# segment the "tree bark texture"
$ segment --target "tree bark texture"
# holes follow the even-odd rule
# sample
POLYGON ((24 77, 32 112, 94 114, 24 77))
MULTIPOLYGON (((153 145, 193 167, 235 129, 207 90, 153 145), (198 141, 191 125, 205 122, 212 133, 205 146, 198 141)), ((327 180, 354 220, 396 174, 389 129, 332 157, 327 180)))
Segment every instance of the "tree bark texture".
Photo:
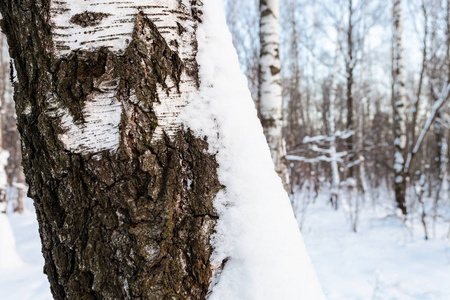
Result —
POLYGON ((276 171, 282 180, 286 190, 288 191, 289 181, 288 172, 286 164, 286 151, 283 136, 283 116, 282 91, 280 73, 279 38, 279 0, 260 0, 260 41, 261 45, 260 60, 260 94, 259 113, 266 138, 270 148, 276 171))
POLYGON ((187 104, 187 94, 198 89, 198 67, 195 59, 197 48, 195 30, 201 18, 201 1, 162 0, 146 1, 146 6, 140 1, 111 1, 103 3, 97 1, 1 0, 0 11, 3 17, 1 25, 7 36, 18 79, 14 87, 19 130, 22 138, 23 163, 30 196, 34 199, 45 261, 44 269, 50 281, 52 293, 55 299, 205 299, 212 273, 209 260, 212 250, 209 242, 217 217, 212 204, 216 194, 221 188, 216 174, 217 164, 214 156, 207 154, 208 142, 197 138, 176 123, 176 117, 180 109, 187 104))

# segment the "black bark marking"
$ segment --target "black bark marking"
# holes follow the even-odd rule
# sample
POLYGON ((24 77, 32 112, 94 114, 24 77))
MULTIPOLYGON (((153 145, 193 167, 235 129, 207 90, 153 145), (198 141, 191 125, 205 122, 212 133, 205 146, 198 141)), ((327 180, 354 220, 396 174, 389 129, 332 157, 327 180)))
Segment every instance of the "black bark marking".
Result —
POLYGON ((102 21, 104 19, 111 15, 110 14, 94 12, 90 12, 86 11, 82 13, 74 15, 71 19, 70 22, 74 24, 78 25, 84 28, 89 27, 95 26, 99 25, 102 21))

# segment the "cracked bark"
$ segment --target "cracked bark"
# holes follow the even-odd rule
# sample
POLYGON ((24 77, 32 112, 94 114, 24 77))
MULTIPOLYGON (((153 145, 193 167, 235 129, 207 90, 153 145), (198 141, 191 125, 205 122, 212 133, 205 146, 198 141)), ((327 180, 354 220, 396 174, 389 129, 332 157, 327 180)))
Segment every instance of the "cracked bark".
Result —
MULTIPOLYGON (((15 100, 18 118, 18 127, 22 139, 23 163, 30 196, 34 199, 45 261, 44 271, 48 275, 54 299, 205 299, 212 274, 209 259, 212 249, 208 242, 217 218, 212 203, 221 186, 217 178, 217 164, 214 156, 206 154, 207 142, 194 137, 189 131, 181 130, 155 138, 155 131, 159 123, 153 105, 165 100, 166 96, 186 93, 179 87, 188 82, 195 82, 194 91, 198 86, 198 67, 194 59, 183 56, 177 48, 182 42, 183 31, 178 28, 164 28, 175 31, 174 40, 168 40, 153 20, 145 14, 136 12, 133 35, 125 51, 119 54, 105 47, 92 50, 78 50, 62 57, 54 53, 49 0, 4 0, 0 4, 2 30, 6 33, 18 80, 15 84, 15 100), (119 126, 120 142, 117 149, 91 152, 66 148, 59 136, 68 130, 61 125, 62 117, 54 111, 61 108, 69 113, 77 126, 86 121, 83 108, 90 94, 103 92, 97 86, 112 80, 117 80, 116 97, 123 109, 119 126), (166 83, 170 80, 175 83, 176 89, 166 83)), ((182 1, 174 1, 180 4, 180 11, 169 11, 168 14, 178 14, 180 19, 197 23, 201 15, 201 2, 190 1, 191 9, 180 14, 182 1)), ((95 14, 86 13, 74 17, 73 21, 81 26, 96 26, 95 14)), ((195 33, 189 43, 196 51, 195 33)))

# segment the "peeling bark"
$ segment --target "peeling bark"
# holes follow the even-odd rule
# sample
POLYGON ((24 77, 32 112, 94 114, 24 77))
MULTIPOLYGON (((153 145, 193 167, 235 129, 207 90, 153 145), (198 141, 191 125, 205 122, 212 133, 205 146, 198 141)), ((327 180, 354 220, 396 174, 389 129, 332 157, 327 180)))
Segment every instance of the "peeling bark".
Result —
POLYGON ((197 48, 194 30, 201 17, 201 2, 175 0, 155 1, 155 5, 142 7, 135 1, 112 1, 100 5, 95 1, 4 0, 0 4, 3 20, 1 26, 7 36, 18 79, 15 87, 18 127, 22 137, 23 163, 30 196, 34 199, 45 261, 44 269, 49 278, 54 299, 205 299, 212 273, 209 260, 212 250, 209 242, 217 217, 212 204, 215 195, 221 188, 216 174, 217 164, 215 158, 206 152, 207 142, 195 137, 175 122, 178 111, 187 103, 187 94, 198 89, 198 68, 195 58, 197 48), (100 108, 119 114, 118 124, 104 119, 106 114, 99 118, 100 108), (103 39, 98 34, 119 19, 114 35, 103 39), (71 30, 64 31, 64 22, 71 23, 71 30), (111 133, 102 137, 105 128, 111 133), (124 20, 117 17, 124 14, 128 17, 124 20))

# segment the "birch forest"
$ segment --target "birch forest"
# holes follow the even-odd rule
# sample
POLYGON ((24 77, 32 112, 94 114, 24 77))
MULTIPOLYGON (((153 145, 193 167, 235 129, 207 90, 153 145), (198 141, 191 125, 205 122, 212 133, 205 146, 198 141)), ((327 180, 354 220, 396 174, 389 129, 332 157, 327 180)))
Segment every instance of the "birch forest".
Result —
POLYGON ((337 210, 343 209, 352 215, 352 229, 358 231, 358 213, 361 206, 378 206, 380 189, 385 188, 392 200, 393 212, 406 220, 421 216, 425 238, 429 238, 438 219, 447 222, 448 196, 447 177, 449 116, 448 111, 450 60, 450 43, 448 39, 450 28, 450 2, 436 0, 398 1, 373 1, 353 0, 333 1, 281 0, 279 17, 281 70, 279 78, 266 79, 264 71, 265 40, 257 35, 275 36, 263 27, 258 31, 259 1, 227 0, 226 4, 228 24, 255 103, 261 114, 265 115, 267 82, 282 86, 283 136, 286 143, 286 162, 289 172, 289 191, 293 204, 306 208, 320 195, 327 194, 331 205, 337 210), (307 198, 294 196, 305 191, 312 196, 307 198))
POLYGON ((399 299, 450 300, 450 10, 450 0, 74 0, 0 0, 0 300, 101 299, 317 300, 399 299))

